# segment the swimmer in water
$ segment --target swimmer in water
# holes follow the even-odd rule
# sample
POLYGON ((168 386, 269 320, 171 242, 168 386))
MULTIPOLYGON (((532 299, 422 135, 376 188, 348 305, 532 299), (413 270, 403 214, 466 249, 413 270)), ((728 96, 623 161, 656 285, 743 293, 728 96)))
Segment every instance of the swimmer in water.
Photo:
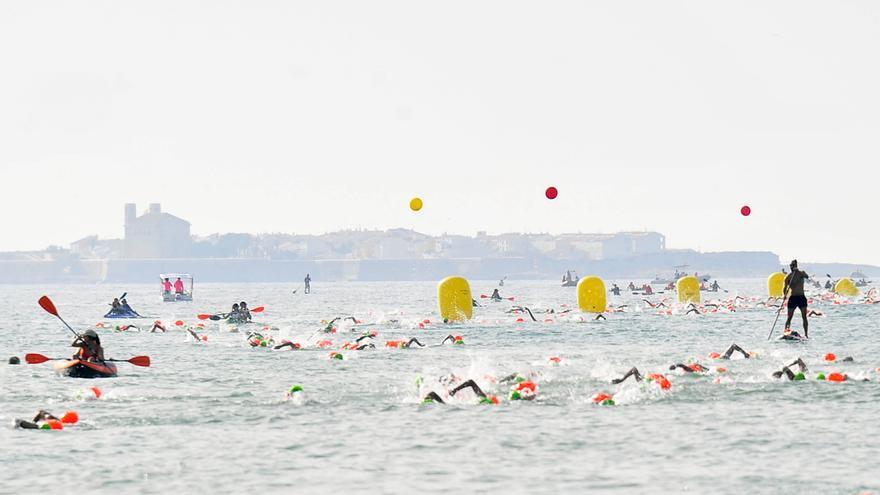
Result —
POLYGON ((705 373, 711 370, 697 362, 689 364, 678 363, 676 364, 670 365, 669 370, 680 369, 688 373, 705 373))
POLYGON ((795 309, 799 309, 802 315, 804 334, 804 338, 809 338, 808 331, 807 300, 804 291, 804 281, 810 278, 804 271, 798 269, 797 260, 793 260, 790 264, 791 272, 785 278, 783 294, 790 293, 787 306, 788 312, 784 329, 790 332, 790 328, 795 309))
POLYGON ((394 340, 386 341, 385 345, 386 347, 407 349, 414 345, 421 347, 425 347, 417 338, 413 337, 408 340, 394 340))
POLYGON ((166 332, 166 328, 162 325, 161 321, 157 320, 156 320, 153 325, 150 331, 150 333, 154 333, 157 331, 166 332))
POLYGON ((735 352, 740 352, 746 360, 751 358, 751 354, 743 349, 738 344, 734 343, 727 349, 723 355, 719 356, 719 359, 730 359, 731 355, 735 352))
POLYGON ((348 320, 352 321, 354 324, 358 324, 360 322, 356 318, 352 316, 346 317, 337 317, 329 321, 323 330, 324 333, 332 333, 336 331, 336 329, 333 325, 340 320, 344 320, 342 321, 348 320))
MULTIPOLYGON (((491 400, 489 396, 484 392, 474 380, 469 379, 448 392, 449 396, 454 397, 456 393, 464 389, 470 388, 481 400, 481 402, 486 399, 491 400)), ((445 402, 436 392, 431 391, 423 398, 423 402, 429 403, 434 402, 445 404, 445 402)))
POLYGON ((202 342, 207 340, 207 337, 203 338, 190 328, 187 328, 187 330, 192 337, 198 342, 202 342))
POLYGON ((41 410, 37 412, 31 422, 19 419, 15 419, 15 427, 25 429, 40 429, 43 424, 51 420, 58 421, 61 420, 45 410, 41 410))
POLYGON ((620 295, 620 289, 615 282, 613 285, 612 283, 612 288, 609 290, 613 295, 618 296, 620 295))
POLYGON ((777 379, 781 378, 783 374, 790 380, 794 380, 797 378, 802 379, 804 378, 803 373, 808 371, 807 366, 801 358, 797 358, 795 361, 788 365, 782 367, 782 369, 773 373, 772 376, 777 379), (800 373, 796 375, 790 368, 797 364, 799 368, 800 373))
POLYGON ((643 378, 639 371, 636 367, 633 367, 625 373, 621 378, 611 380, 611 384, 617 384, 621 383, 630 377, 633 376, 636 381, 642 381, 643 378))

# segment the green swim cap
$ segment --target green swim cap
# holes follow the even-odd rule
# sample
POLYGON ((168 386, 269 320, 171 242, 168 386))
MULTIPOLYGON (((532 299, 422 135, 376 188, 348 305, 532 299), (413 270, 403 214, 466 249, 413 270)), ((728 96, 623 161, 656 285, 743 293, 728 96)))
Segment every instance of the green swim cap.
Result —
POLYGON ((521 398, 521 396, 519 392, 517 391, 512 391, 510 394, 510 400, 520 400, 521 398))
POLYGON ((523 377, 519 375, 517 375, 515 379, 516 383, 520 383, 526 380, 525 377, 523 377))
POLYGON ((45 423, 40 426, 41 431, 42 430, 51 430, 51 426, 47 423, 45 423))
POLYGON ((333 359, 342 360, 344 359, 342 354, 340 353, 336 353, 333 355, 333 359))
POLYGON ((606 399, 600 404, 605 405, 615 405, 615 403, 613 399, 606 399))
POLYGON ((422 403, 425 404, 434 403, 434 401, 432 398, 428 397, 427 397, 423 399, 422 403))
POLYGON ((289 393, 292 394, 296 392, 300 392, 304 390, 303 389, 300 385, 296 384, 290 388, 289 393))
POLYGON ((488 397, 482 397, 479 403, 482 404, 493 404, 493 401, 488 397))
POLYGON ((816 380, 825 380, 826 378, 824 373, 820 372, 816 375, 816 380))
POLYGON ((796 381, 804 380, 806 379, 804 373, 802 372, 798 372, 794 377, 793 379, 796 381))

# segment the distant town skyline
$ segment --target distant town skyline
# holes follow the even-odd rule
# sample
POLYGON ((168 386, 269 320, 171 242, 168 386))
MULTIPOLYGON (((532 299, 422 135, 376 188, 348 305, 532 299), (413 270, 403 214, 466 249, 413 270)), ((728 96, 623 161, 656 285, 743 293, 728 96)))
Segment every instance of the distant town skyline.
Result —
POLYGON ((867 224, 877 200, 865 191, 880 160, 877 117, 880 113, 880 65, 870 63, 880 42, 879 3, 855 1, 830 10, 821 4, 790 1, 736 5, 720 2, 636 2, 624 4, 562 0, 536 10, 531 3, 504 1, 449 3, 443 10, 422 2, 264 2, 259 9, 244 3, 209 9, 197 2, 80 4, 52 1, 0 3, 0 43, 17 49, 0 51, 0 167, 3 183, 0 251, 40 249, 95 234, 109 238, 121 236, 120 203, 158 203, 193 223, 193 235, 232 232, 317 234, 355 228, 407 228, 430 234, 657 231, 667 236, 668 247, 715 251, 773 251, 785 259, 880 264, 880 239, 867 224), (407 208, 412 196, 425 200, 419 213, 407 208), (556 200, 543 195, 549 185, 559 189, 556 200), (739 214, 743 205, 752 207, 750 217, 739 214))

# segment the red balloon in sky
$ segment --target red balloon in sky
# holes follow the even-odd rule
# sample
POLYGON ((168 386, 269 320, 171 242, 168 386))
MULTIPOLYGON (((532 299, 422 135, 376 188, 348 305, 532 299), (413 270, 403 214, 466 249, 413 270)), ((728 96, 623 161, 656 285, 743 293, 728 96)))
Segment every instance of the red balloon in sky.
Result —
POLYGON ((741 207, 741 214, 744 216, 749 216, 751 213, 751 209, 748 205, 741 207))
POLYGON ((546 189, 545 194, 546 197, 551 200, 556 198, 558 194, 558 190, 555 187, 551 186, 546 189))

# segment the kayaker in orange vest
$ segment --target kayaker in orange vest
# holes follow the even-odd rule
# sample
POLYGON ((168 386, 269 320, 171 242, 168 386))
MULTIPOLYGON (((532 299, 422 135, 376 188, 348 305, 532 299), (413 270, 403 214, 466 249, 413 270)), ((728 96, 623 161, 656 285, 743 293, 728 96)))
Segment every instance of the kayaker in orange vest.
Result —
POLYGON ((104 362, 104 352, 100 342, 100 338, 95 331, 90 329, 85 331, 82 335, 75 339, 71 346, 80 348, 78 352, 72 358, 85 361, 96 362, 104 362))

